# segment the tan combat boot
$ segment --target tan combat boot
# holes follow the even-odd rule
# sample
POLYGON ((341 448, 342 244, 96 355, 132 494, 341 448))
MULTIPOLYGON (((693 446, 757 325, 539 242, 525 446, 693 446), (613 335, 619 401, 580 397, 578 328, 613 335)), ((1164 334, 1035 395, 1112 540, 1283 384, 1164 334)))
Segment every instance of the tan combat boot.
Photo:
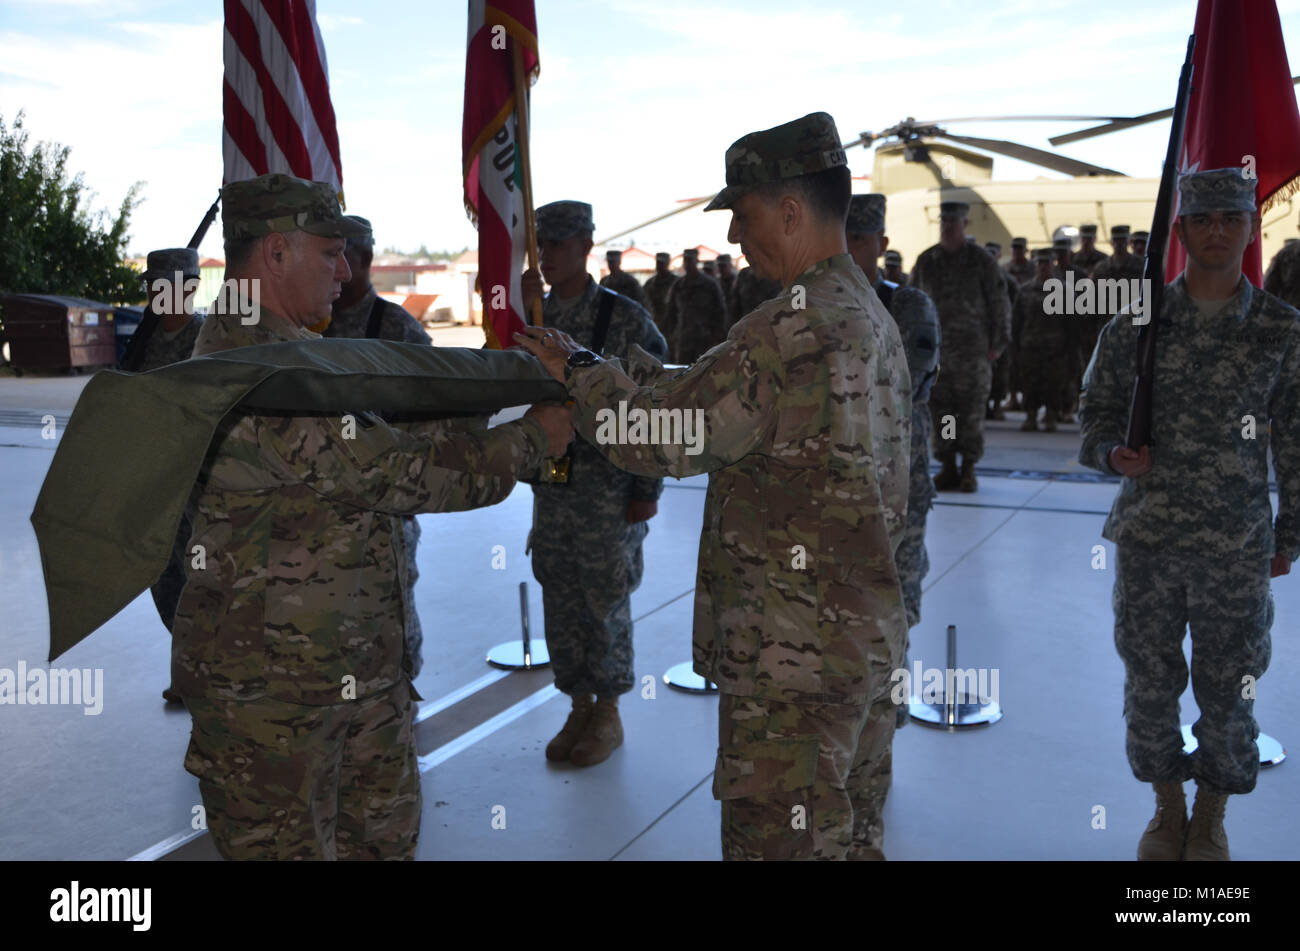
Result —
POLYGON ((960 480, 954 456, 941 460, 941 470, 933 479, 936 491, 944 491, 957 488, 960 480))
POLYGON ((1139 861, 1178 861, 1182 859, 1184 836, 1187 826, 1186 806, 1182 783, 1154 783, 1157 800, 1156 812, 1139 842, 1137 857, 1139 861))
POLYGON ((977 491, 978 483, 975 474, 973 461, 967 458, 963 458, 960 475, 959 488, 961 492, 970 493, 977 491))
POLYGON ((622 744, 624 739, 623 730, 617 707, 617 698, 606 700, 597 700, 585 733, 573 748, 570 757, 571 762, 579 766, 587 766, 599 763, 608 758, 612 751, 622 744))
POLYGON ((547 746, 545 753, 547 759, 554 761, 568 761, 575 746, 585 733, 593 712, 593 698, 589 695, 574 695, 572 699, 572 710, 563 727, 547 746))
POLYGON ((1185 861, 1231 861, 1228 843, 1223 823, 1228 796, 1212 794, 1198 784, 1190 822, 1187 829, 1185 855, 1185 861))

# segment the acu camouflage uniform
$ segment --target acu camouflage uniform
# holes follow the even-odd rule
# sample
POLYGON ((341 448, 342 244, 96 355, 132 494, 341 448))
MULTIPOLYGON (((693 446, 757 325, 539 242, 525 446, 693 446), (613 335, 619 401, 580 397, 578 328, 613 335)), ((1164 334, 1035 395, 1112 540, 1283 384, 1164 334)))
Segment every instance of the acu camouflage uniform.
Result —
POLYGON ((1264 290, 1280 298, 1293 307, 1300 308, 1300 243, 1293 243, 1283 247, 1273 258, 1264 277, 1264 290))
MULTIPOLYGON (((1201 313, 1180 277, 1165 288, 1157 342, 1151 444, 1152 470, 1137 478, 1124 478, 1102 534, 1117 545, 1114 594, 1115 642, 1126 669, 1127 753, 1135 778, 1148 783, 1181 782, 1193 777, 1215 794, 1246 793, 1254 789, 1259 763, 1252 699, 1244 699, 1243 677, 1259 678, 1268 666, 1273 609, 1269 578, 1270 558, 1276 551, 1295 561, 1300 555, 1300 313, 1242 278, 1238 293, 1216 313, 1201 313), (1190 757, 1182 751, 1179 698, 1189 678, 1181 644, 1190 623, 1193 645, 1191 682, 1201 717, 1191 728, 1200 745, 1190 757), (1274 524, 1268 490, 1269 431, 1282 504, 1274 524), (1258 436, 1246 439, 1243 416, 1253 416, 1258 436)), ((1109 452, 1124 440, 1135 372, 1137 329, 1128 315, 1119 315, 1105 327, 1083 382, 1080 462, 1110 474, 1109 452)))
POLYGON ((993 365, 989 362, 988 351, 1004 351, 1010 344, 1010 303, 1003 272, 982 248, 968 243, 950 255, 938 244, 919 255, 909 284, 925 292, 938 310, 944 349, 943 363, 932 391, 930 405, 935 427, 935 457, 941 461, 952 461, 958 451, 970 463, 980 460, 984 450, 982 426, 991 386, 993 365), (942 439, 942 418, 948 414, 956 418, 956 439, 942 439))
POLYGON ((664 331, 674 363, 692 364, 701 354, 723 340, 727 332, 727 308, 719 282, 700 271, 693 275, 689 273, 683 275, 673 284, 668 296, 664 331))
MULTIPOLYGON (((633 475, 614 466, 592 445, 578 437, 572 445, 568 483, 535 483, 533 524, 529 539, 534 575, 543 588, 546 639, 558 690, 569 695, 594 695, 607 700, 629 691, 635 685, 630 595, 639 585, 643 571, 642 543, 648 532, 648 521, 629 525, 625 516, 630 500, 657 501, 662 491, 662 479, 633 475)), ((625 297, 614 297, 603 353, 627 358, 634 343, 661 360, 667 356, 667 344, 644 308, 625 297)), ((543 325, 566 332, 584 346, 592 346, 601 298, 610 294, 589 280, 581 296, 565 310, 553 292, 543 304, 543 325)))
POLYGON ((642 307, 647 308, 646 296, 640 282, 632 275, 624 271, 620 271, 616 274, 612 273, 605 276, 600 280, 600 286, 605 287, 631 300, 642 307))
MULTIPOLYGON (((381 311, 378 339, 433 346, 433 342, 429 334, 416 318, 399 305, 379 297, 372 285, 363 298, 348 308, 336 308, 323 335, 328 337, 364 339, 368 336, 370 310, 378 300, 381 311)), ((418 677, 422 667, 422 651, 423 635, 415 600, 415 589, 419 574, 417 555, 421 529, 416 516, 403 516, 402 522, 406 568, 407 625, 406 629, 407 649, 411 662, 412 678, 418 677)))
POLYGON ((710 474, 700 546, 694 625, 694 669, 720 687, 718 756, 713 795, 722 800, 724 858, 879 858, 896 709, 890 697, 890 673, 901 664, 908 627, 894 555, 905 529, 910 447, 910 385, 899 332, 848 254, 819 262, 793 282, 806 290, 805 308, 795 308, 787 291, 737 322, 726 339, 677 376, 637 353, 632 360, 635 383, 608 365, 574 370, 569 384, 578 431, 591 439, 598 409, 627 401, 629 409, 702 411, 707 436, 702 454, 690 456, 681 445, 601 445, 615 464, 648 475, 710 474), (794 806, 806 810, 806 828, 791 828, 794 806))

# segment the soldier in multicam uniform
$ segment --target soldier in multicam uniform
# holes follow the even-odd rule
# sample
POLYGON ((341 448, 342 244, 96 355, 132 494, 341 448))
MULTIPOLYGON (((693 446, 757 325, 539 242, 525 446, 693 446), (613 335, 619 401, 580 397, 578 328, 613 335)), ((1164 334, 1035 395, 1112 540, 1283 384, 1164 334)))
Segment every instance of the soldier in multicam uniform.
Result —
MULTIPOLYGON (((624 740, 617 699, 635 686, 630 598, 643 574, 642 544, 662 490, 662 479, 634 475, 616 468, 592 445, 580 439, 574 441, 567 482, 534 484, 534 516, 528 543, 535 577, 542 586, 546 640, 558 690, 571 697, 572 709, 563 727, 545 748, 546 759, 586 766, 604 761, 624 740)), ((535 210, 541 272, 526 271, 522 283, 525 310, 541 295, 543 274, 552 288, 543 305, 543 324, 613 357, 628 358, 634 343, 661 360, 667 357, 667 344, 644 307, 596 284, 585 270, 594 228, 590 204, 559 200, 535 210)))
MULTIPOLYGON (((190 358, 202 322, 192 312, 192 300, 200 275, 198 251, 188 248, 156 250, 148 254, 145 272, 141 276, 147 295, 146 308, 159 316, 158 323, 137 359, 135 354, 129 356, 137 372, 145 372, 190 358)), ((150 589, 159 616, 170 632, 177 604, 185 584, 185 553, 191 530, 189 519, 182 517, 174 542, 172 557, 163 573, 150 589)), ((161 694, 169 705, 183 704, 182 697, 169 687, 161 694)))
POLYGON ((907 286, 909 282, 909 277, 902 267, 903 261, 901 253, 891 249, 884 252, 884 278, 899 286, 907 286))
POLYGON ((1300 307, 1300 241, 1289 238, 1283 248, 1274 256, 1264 276, 1264 290, 1284 300, 1293 307, 1300 307))
POLYGON ((694 670, 719 686, 719 751, 714 774, 714 795, 722 801, 722 852, 726 859, 883 858, 879 785, 896 724, 890 677, 901 661, 908 629, 894 553, 902 540, 906 515, 911 409, 907 366, 898 329, 845 249, 843 225, 852 182, 831 116, 821 113, 739 139, 727 152, 727 186, 708 207, 733 210, 729 241, 739 244, 755 270, 781 280, 785 290, 735 323, 727 338, 683 373, 666 372, 637 352, 628 378, 615 363, 600 361, 565 336, 539 343, 540 328, 518 337, 558 379, 567 377, 578 430, 590 439, 609 408, 625 400, 629 413, 653 410, 700 415, 707 438, 697 455, 673 440, 601 444, 602 451, 619 465, 647 474, 682 476, 710 472, 700 551, 694 634, 694 670))
POLYGON ((729 304, 732 325, 765 302, 781 293, 782 289, 778 281, 759 276, 758 272, 751 266, 747 266, 738 273, 729 304))
POLYGON ((646 300, 645 306, 650 312, 658 328, 663 333, 667 310, 667 302, 669 291, 678 278, 669 268, 671 257, 668 252, 658 252, 655 257, 656 273, 649 278, 643 286, 643 290, 646 300))
MULTIPOLYGON (((1074 422, 1083 370, 1089 360, 1098 334, 1109 318, 1086 315, 1071 315, 1067 318, 1079 324, 1074 329, 1075 351, 1071 357, 1068 379, 1067 397, 1062 408, 1061 422, 1074 422)), ((1054 260, 1053 276, 1065 284, 1068 272, 1073 272, 1075 286, 1088 279, 1087 271, 1074 263, 1074 254, 1071 249, 1071 240, 1065 236, 1054 239, 1052 248, 1054 260)))
POLYGON ((935 453, 942 467, 934 479, 937 491, 959 488, 964 492, 973 492, 978 487, 974 467, 985 451, 982 424, 992 381, 993 366, 1010 341, 1010 305, 1003 274, 983 249, 964 240, 969 205, 952 201, 940 203, 940 242, 919 255, 911 275, 911 285, 924 291, 937 306, 946 356, 930 397, 931 414, 934 421, 935 453), (956 438, 946 438, 944 416, 954 417, 956 438), (963 455, 960 473, 956 461, 958 451, 963 455))
POLYGON ((731 310, 734 300, 734 293, 737 276, 730 253, 718 254, 716 261, 718 270, 717 279, 722 290, 727 313, 725 326, 727 331, 742 315, 736 314, 731 310))
POLYGON ((1035 251, 1036 277, 1022 284, 1013 315, 1013 332, 1024 397, 1025 423, 1020 426, 1022 431, 1037 431, 1037 409, 1045 407, 1043 430, 1055 433, 1064 402, 1069 398, 1073 382, 1072 373, 1076 358, 1075 319, 1069 316, 1046 314, 1043 304, 1049 293, 1045 285, 1054 275, 1051 250, 1045 248, 1035 251))
POLYGON ((1115 642, 1126 669, 1127 755, 1136 779, 1156 786, 1157 811, 1138 845, 1139 860, 1227 860, 1230 856, 1223 824, 1227 795, 1251 792, 1259 769, 1253 685, 1269 665, 1273 608, 1269 579, 1288 573, 1300 550, 1300 311, 1248 283, 1240 271, 1244 250, 1260 236, 1253 180, 1232 168, 1185 174, 1180 180, 1180 216, 1174 226, 1187 251, 1186 271, 1165 288, 1156 347, 1151 445, 1134 452, 1123 445, 1136 367, 1136 328, 1127 313, 1112 319, 1102 334, 1083 383, 1081 463, 1124 477, 1102 535, 1116 543, 1115 642), (1179 699, 1189 679, 1182 644, 1190 620, 1192 643, 1191 682, 1201 717, 1191 728, 1199 746, 1188 756, 1180 730, 1179 699), (1281 503, 1275 523, 1269 503, 1269 433, 1281 503), (1183 781, 1194 777, 1198 788, 1190 822, 1186 818, 1183 781))
POLYGON ((1097 224, 1082 224, 1079 229, 1080 241, 1080 249, 1073 254, 1072 263, 1090 276, 1097 265, 1106 260, 1107 255, 1096 247, 1097 224))
POLYGON ((610 273, 602 278, 599 283, 601 287, 606 287, 642 306, 647 307, 646 297, 641 284, 636 278, 621 269, 622 251, 609 249, 606 253, 606 262, 610 273))
MULTIPOLYGON (((924 538, 928 513, 932 507, 935 490, 929 474, 929 441, 932 433, 928 397, 939 366, 941 336, 937 312, 928 297, 916 288, 900 287, 882 276, 876 262, 889 243, 885 230, 886 195, 876 193, 852 196, 846 223, 846 246, 895 321, 902 339, 911 382, 912 403, 908 506, 903 540, 896 554, 909 630, 920 622, 921 586, 930 566, 924 538)), ((897 710, 897 726, 902 727, 908 720, 908 708, 905 702, 897 710)), ((892 757, 882 767, 881 774, 892 774, 892 757)), ((903 668, 908 667, 905 654, 903 668)))
MULTIPOLYGON (((993 368, 991 388, 985 418, 992 420, 1006 420, 1002 402, 1010 394, 1014 395, 1018 388, 1015 384, 1014 361, 1014 347, 1008 346, 999 357, 993 368)), ((1000 260, 1002 247, 999 242, 985 242, 984 249, 998 266, 1004 280, 1009 300, 1009 304, 1013 312, 1019 285, 1001 265, 1000 260)))
POLYGON ((664 334, 668 341, 673 362, 685 364, 693 363, 701 354, 723 340, 727 333, 727 307, 718 281, 699 270, 698 248, 686 248, 683 253, 684 275, 672 286, 668 298, 664 334))
POLYGON ((1027 251, 1028 244, 1026 237, 1013 237, 1010 243, 1012 259, 1004 268, 1016 283, 1018 287, 1035 276, 1036 270, 1034 261, 1029 258, 1027 251))
MULTIPOLYGON (((371 281, 374 241, 371 222, 362 216, 344 216, 364 227, 364 234, 347 238, 344 253, 351 275, 331 309, 331 317, 322 334, 327 337, 374 338, 432 346, 432 338, 417 319, 402 307, 379 296, 371 281)), ((414 679, 421 672, 423 634, 415 600, 415 589, 419 574, 416 554, 422 531, 415 515, 402 516, 406 570, 406 645, 414 679)))
POLYGON ((1128 248, 1130 229, 1128 225, 1116 225, 1111 228, 1111 243, 1114 250, 1113 254, 1099 263, 1093 270, 1093 278, 1097 280, 1110 279, 1132 280, 1143 278, 1144 258, 1129 253, 1128 248))
MULTIPOLYGON (((1036 270, 1034 263, 1027 255, 1027 239, 1023 237, 1013 237, 1010 244, 1012 259, 1004 268, 1016 286, 1018 296, 1020 287, 1034 276, 1036 270)), ((1020 396, 1023 389, 1023 383, 1018 362, 1019 347, 1016 340, 1013 320, 1012 340, 1008 351, 1012 354, 1010 366, 1009 397, 1003 408, 1007 410, 1021 410, 1023 406, 1020 396)), ((1014 300, 1012 310, 1014 318, 1015 309, 1014 300)))
MULTIPOLYGON (((193 539, 206 555, 202 566, 187 562, 188 578, 173 625, 173 686, 184 698, 194 723, 185 768, 198 778, 209 830, 220 854, 227 858, 316 859, 414 858, 419 831, 421 795, 413 728, 415 694, 405 653, 400 514, 491 505, 509 495, 518 472, 536 469, 545 453, 562 454, 570 432, 561 407, 533 407, 530 417, 481 432, 450 425, 437 436, 408 434, 373 416, 258 416, 237 410, 223 421, 198 479, 192 504, 193 539)), ((323 320, 348 273, 343 238, 362 234, 361 226, 342 217, 333 186, 274 174, 226 185, 221 194, 228 278, 259 282, 260 306, 249 324, 241 313, 214 313, 204 320, 195 355, 278 341, 317 339, 305 326, 323 320)))
POLYGON ((1131 234, 1130 239, 1131 253, 1140 260, 1145 260, 1146 249, 1149 233, 1145 231, 1136 231, 1131 234))

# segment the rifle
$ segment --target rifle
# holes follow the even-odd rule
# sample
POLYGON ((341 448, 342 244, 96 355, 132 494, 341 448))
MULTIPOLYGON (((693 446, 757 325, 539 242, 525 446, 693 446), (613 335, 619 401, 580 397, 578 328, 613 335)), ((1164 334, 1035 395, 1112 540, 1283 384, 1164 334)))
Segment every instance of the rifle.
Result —
MULTIPOLYGON (((160 319, 146 303, 145 312, 141 322, 132 336, 123 355, 120 368, 128 371, 137 372, 142 361, 149 341, 157 329, 160 319)), ((219 209, 220 190, 217 199, 213 202, 187 245, 188 248, 197 249, 214 221, 219 209)))
POLYGON ((1189 36, 1185 60, 1180 75, 1169 140, 1145 256, 1142 286, 1144 290, 1141 308, 1145 321, 1140 328, 1137 339, 1137 373, 1134 384, 1125 446, 1135 451, 1150 443, 1152 424, 1152 403, 1155 368, 1155 345, 1165 283, 1164 261, 1171 227, 1170 217, 1193 74, 1193 54, 1196 38, 1195 34, 1189 36))

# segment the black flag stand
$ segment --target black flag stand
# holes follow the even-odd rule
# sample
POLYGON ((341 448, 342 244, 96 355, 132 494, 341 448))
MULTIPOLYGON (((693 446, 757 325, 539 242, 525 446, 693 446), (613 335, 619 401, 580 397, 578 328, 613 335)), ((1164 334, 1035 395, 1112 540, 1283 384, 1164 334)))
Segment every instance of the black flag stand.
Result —
POLYGON ((512 670, 523 669, 528 670, 535 669, 549 665, 549 656, 545 642, 533 643, 530 636, 527 582, 519 582, 522 635, 521 642, 506 642, 495 646, 489 650, 486 659, 489 664, 500 669, 512 670))

